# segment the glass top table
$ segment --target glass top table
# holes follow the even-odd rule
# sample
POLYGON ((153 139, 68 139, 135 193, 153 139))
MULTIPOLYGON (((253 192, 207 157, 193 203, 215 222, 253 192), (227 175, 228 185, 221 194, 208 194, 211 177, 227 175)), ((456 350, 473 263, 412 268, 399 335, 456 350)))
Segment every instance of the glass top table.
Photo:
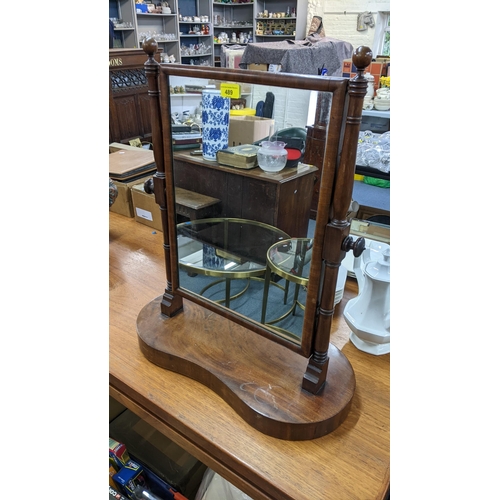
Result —
POLYGON ((271 246, 267 253, 268 264, 273 272, 288 280, 301 285, 307 285, 309 277, 310 266, 309 265, 312 255, 313 238, 291 238, 271 246))
POLYGON ((267 266, 267 252, 271 246, 291 237, 285 232, 275 227, 257 221, 235 218, 212 218, 185 222, 177 224, 178 259, 180 267, 188 272, 189 276, 203 275, 220 278, 205 286, 198 292, 200 296, 209 288, 225 280, 225 298, 215 302, 224 302, 225 306, 229 307, 230 301, 243 293, 246 289, 234 296, 231 296, 231 280, 238 279, 264 276, 267 266))
MULTIPOLYGON (((292 238, 273 244, 267 252, 267 268, 265 276, 264 291, 261 320, 262 324, 271 325, 282 333, 286 333, 293 339, 291 332, 287 332, 275 325, 291 315, 295 315, 297 305, 304 311, 305 307, 299 300, 299 293, 302 287, 307 293, 307 286, 309 281, 310 263, 312 256, 313 238, 292 238), (285 279, 285 285, 280 287, 284 292, 283 304, 287 304, 290 281, 295 284, 293 302, 287 312, 272 320, 266 318, 268 303, 269 287, 273 273, 285 279)), ((339 269, 334 300, 335 305, 342 299, 347 275, 347 268, 342 264, 339 269)))
POLYGON ((262 324, 274 325, 290 315, 295 314, 295 310, 297 305, 303 309, 305 307, 298 301, 300 286, 307 287, 309 279, 310 263, 312 255, 313 238, 291 238, 274 244, 268 249, 267 256, 267 268, 265 278, 263 303, 261 321, 262 324), (285 279, 284 294, 284 304, 287 303, 289 283, 291 282, 295 283, 295 288, 292 306, 287 312, 279 317, 272 320, 266 320, 269 287, 272 273, 276 274, 285 279))

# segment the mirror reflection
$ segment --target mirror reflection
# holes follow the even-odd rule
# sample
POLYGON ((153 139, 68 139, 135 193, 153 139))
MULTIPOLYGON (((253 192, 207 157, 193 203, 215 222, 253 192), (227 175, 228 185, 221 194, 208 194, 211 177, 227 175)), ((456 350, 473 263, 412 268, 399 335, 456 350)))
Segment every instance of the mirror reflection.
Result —
MULTIPOLYGON (((180 287, 188 291, 259 324, 275 334, 299 345, 301 341, 315 222, 311 217, 311 205, 322 165, 305 164, 304 157, 308 125, 313 125, 316 118, 316 91, 245 84, 232 85, 237 97, 221 98, 221 83, 223 91, 225 82, 170 76, 170 98, 177 222, 177 233, 180 287)), ((328 124, 328 116, 321 118, 328 124)))

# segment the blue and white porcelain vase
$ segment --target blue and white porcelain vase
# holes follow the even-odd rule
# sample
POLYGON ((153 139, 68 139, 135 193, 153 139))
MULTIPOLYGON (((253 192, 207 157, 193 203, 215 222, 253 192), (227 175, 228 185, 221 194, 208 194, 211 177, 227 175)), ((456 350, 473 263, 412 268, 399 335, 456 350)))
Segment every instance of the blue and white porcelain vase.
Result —
POLYGON ((202 92, 202 155, 205 160, 213 161, 217 161, 217 151, 228 147, 230 99, 221 96, 219 90, 213 89, 204 89, 202 92))
POLYGON ((224 263, 224 258, 218 256, 216 252, 216 248, 212 246, 207 244, 203 244, 203 250, 202 257, 203 267, 207 269, 212 269, 217 270, 224 269, 225 261, 224 263))

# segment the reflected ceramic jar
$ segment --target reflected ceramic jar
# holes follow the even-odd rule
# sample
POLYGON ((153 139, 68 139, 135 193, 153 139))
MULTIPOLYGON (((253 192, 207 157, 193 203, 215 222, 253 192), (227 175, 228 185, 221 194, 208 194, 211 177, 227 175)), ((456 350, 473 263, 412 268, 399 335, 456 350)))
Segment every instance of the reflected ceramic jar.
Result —
POLYGON ((217 152, 228 147, 229 118, 230 114, 230 98, 221 97, 219 90, 213 89, 204 89, 202 92, 202 155, 204 159, 211 161, 217 161, 217 152))
POLYGON ((273 173, 281 171, 285 166, 287 161, 288 153, 285 147, 286 143, 281 141, 263 141, 260 145, 257 155, 258 164, 261 169, 267 172, 273 173))
POLYGON ((366 78, 368 84, 367 89, 366 97, 368 97, 373 98, 375 93, 374 86, 374 76, 369 73, 365 73, 365 80, 366 78))

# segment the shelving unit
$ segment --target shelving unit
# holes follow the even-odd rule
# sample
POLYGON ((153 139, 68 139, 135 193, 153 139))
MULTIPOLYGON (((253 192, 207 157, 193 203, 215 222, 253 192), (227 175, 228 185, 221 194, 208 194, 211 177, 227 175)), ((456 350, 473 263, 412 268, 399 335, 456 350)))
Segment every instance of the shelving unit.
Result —
POLYGON ((362 113, 363 116, 368 116, 382 118, 390 119, 390 110, 388 111, 381 111, 374 109, 370 110, 363 110, 362 113))
POLYGON ((138 46, 142 46, 142 42, 149 36, 154 36, 160 47, 164 48, 164 57, 175 56, 175 62, 179 62, 179 30, 177 18, 177 14, 142 14, 136 13, 137 21, 137 28, 138 46))
POLYGON ((211 29, 211 23, 191 22, 179 21, 180 39, 180 48, 181 64, 206 65, 213 66, 213 35, 211 29), (207 32, 203 33, 203 27, 207 27, 207 32), (200 27, 200 31, 195 29, 200 27))
MULTIPOLYGON (((381 111, 373 109, 371 110, 362 110, 362 120, 360 128, 361 131, 366 130, 370 130, 376 133, 383 133, 390 130, 390 110, 386 111, 381 111)), ((384 180, 390 180, 390 172, 386 173, 374 168, 366 166, 356 165, 356 174, 368 176, 384 180)))
POLYGON ((169 0, 171 14, 137 13, 135 0, 110 0, 110 17, 115 17, 132 26, 115 28, 116 48, 140 48, 143 40, 146 36, 154 36, 162 49, 165 63, 174 58, 176 63, 200 65, 221 66, 222 45, 232 46, 236 44, 243 45, 254 42, 266 42, 305 38, 306 28, 307 6, 306 0, 261 0, 242 2, 222 2, 210 0, 169 0), (197 27, 208 26, 208 33, 198 34, 189 33, 197 27), (285 12, 285 17, 264 18, 263 14, 267 9, 268 15, 285 12), (228 41, 223 43, 218 41, 221 33, 228 34, 228 41), (205 22, 184 19, 207 17, 205 22), (236 42, 231 38, 234 32, 236 36, 236 42), (284 31, 278 35, 275 31, 284 31))
POLYGON ((213 37, 211 0, 177 0, 180 47, 180 62, 183 64, 204 65, 213 66, 213 37))
POLYGON ((214 43, 214 66, 221 66, 222 46, 241 45, 243 46, 254 41, 254 2, 251 1, 243 3, 236 3, 232 2, 228 3, 217 2, 213 2, 214 43), (228 42, 220 42, 221 35, 227 33, 228 42), (234 32, 236 40, 232 37, 234 32))
POLYGON ((305 31, 307 11, 307 2, 296 0, 274 0, 270 1, 262 0, 257 0, 255 3, 254 15, 255 33, 255 42, 265 42, 280 41, 288 39, 301 39, 305 38, 305 31))
POLYGON ((115 27, 115 37, 114 48, 134 48, 138 47, 137 42, 136 27, 135 2, 134 0, 110 0, 110 18, 115 17, 122 20, 125 23, 130 23, 132 27, 126 28, 115 27))
POLYGON ((390 110, 386 111, 381 111, 373 109, 371 110, 362 110, 362 120, 360 128, 361 131, 368 130, 377 133, 383 133, 390 130, 390 110))

